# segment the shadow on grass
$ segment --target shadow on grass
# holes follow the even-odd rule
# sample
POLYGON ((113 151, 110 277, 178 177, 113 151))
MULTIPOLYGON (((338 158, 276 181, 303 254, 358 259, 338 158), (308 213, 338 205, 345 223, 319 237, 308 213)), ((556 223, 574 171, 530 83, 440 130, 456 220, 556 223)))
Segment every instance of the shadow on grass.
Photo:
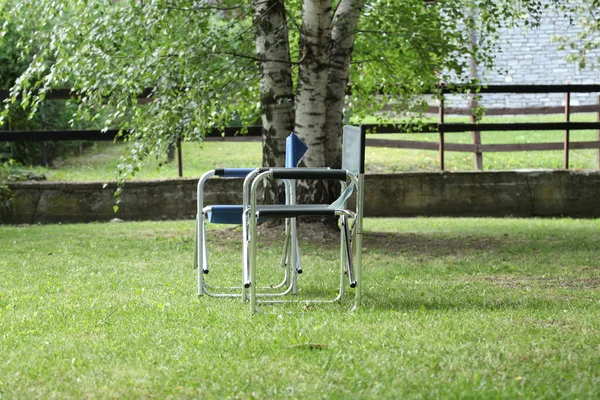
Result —
POLYGON ((566 306, 555 299, 538 298, 530 296, 520 296, 508 297, 499 295, 498 297, 486 296, 475 299, 469 296, 446 296, 438 298, 424 298, 418 295, 412 296, 408 296, 388 297, 384 298, 371 294, 365 296, 364 307, 366 309, 394 311, 424 311, 428 310, 443 311, 488 311, 521 310, 559 309, 566 306))
POLYGON ((398 283, 397 292, 390 292, 388 288, 377 293, 376 287, 368 289, 364 295, 366 308, 385 310, 407 311, 424 310, 456 311, 473 310, 487 311, 516 310, 562 309, 574 306, 599 306, 600 295, 597 290, 600 285, 600 278, 552 277, 540 276, 536 277, 518 276, 486 276, 484 277, 463 277, 456 280, 438 281, 432 284, 423 283, 416 285, 398 283))
MULTIPOLYGON (((581 236, 504 234, 482 236, 435 233, 368 232, 363 235, 365 269, 368 279, 365 283, 364 309, 399 311, 433 310, 448 311, 475 310, 489 311, 498 310, 524 310, 555 309, 600 299, 600 266, 590 256, 600 245, 581 236)), ((305 256, 320 257, 326 252, 336 252, 339 245, 337 233, 331 230, 326 234, 319 228, 300 231, 300 240, 305 256)), ((306 281, 300 276, 301 292, 299 298, 334 298, 337 287, 335 282, 325 289, 322 281, 306 281)), ((264 227, 259 230, 260 239, 264 246, 281 243, 283 236, 283 227, 264 227)), ((219 239, 238 240, 241 232, 232 229, 218 231, 219 239)), ((348 289, 348 298, 354 297, 353 289, 348 289)), ((352 299, 346 299, 343 304, 350 305, 352 299)))
POLYGON ((506 245, 508 241, 499 237, 482 236, 478 237, 474 236, 448 237, 423 234, 411 234, 376 232, 365 232, 362 246, 367 250, 374 249, 390 252, 408 253, 432 256, 441 256, 446 255, 471 253, 474 251, 484 251, 497 250, 506 245))
MULTIPOLYGON (((507 251, 559 252, 566 252, 580 249, 595 251, 600 251, 600 242, 588 241, 582 238, 576 238, 572 237, 562 238, 551 235, 547 237, 533 237, 511 234, 504 234, 495 236, 485 235, 456 235, 433 233, 425 233, 419 234, 411 233, 366 231, 363 235, 363 246, 366 251, 376 250, 388 253, 404 253, 428 256, 436 256, 470 254, 474 252, 507 251)), ((330 229, 318 224, 300 224, 298 229, 299 241, 303 244, 336 248, 339 244, 339 232, 330 229)), ((283 243, 284 231, 283 225, 264 224, 258 227, 259 242, 263 245, 283 243)), ((241 227, 216 230, 208 236, 216 235, 213 239, 217 242, 226 241, 241 241, 241 227)))

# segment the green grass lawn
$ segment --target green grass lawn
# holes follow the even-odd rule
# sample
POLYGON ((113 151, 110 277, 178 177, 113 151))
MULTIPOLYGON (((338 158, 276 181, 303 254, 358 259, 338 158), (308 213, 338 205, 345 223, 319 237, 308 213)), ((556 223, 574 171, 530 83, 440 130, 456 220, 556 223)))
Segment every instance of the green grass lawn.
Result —
MULTIPOLYGON (((26 170, 39 174, 44 174, 48 180, 59 181, 109 181, 115 179, 115 173, 121 161, 121 157, 127 155, 127 148, 124 143, 98 142, 91 148, 86 150, 82 155, 63 158, 56 161, 54 166, 50 168, 38 167, 27 167, 26 170)), ((186 142, 182 146, 184 177, 198 177, 208 170, 221 167, 250 167, 262 165, 261 143, 252 142, 186 142)), ((177 161, 166 163, 166 156, 161 159, 149 159, 134 179, 157 179, 176 178, 178 174, 177 161)), ((0 181, 2 177, 2 172, 0 168, 0 181)))
MULTIPOLYGON (((49 180, 80 181, 108 181, 114 179, 120 157, 126 154, 127 150, 124 144, 98 143, 82 155, 57 160, 53 168, 30 167, 26 169, 37 174, 44 174, 49 180)), ((261 143, 220 142, 182 143, 183 173, 185 177, 198 177, 207 170, 220 167, 252 167, 261 165, 261 143)), ((439 171, 439 156, 437 151, 367 147, 366 152, 367 173, 415 171, 439 171)), ((563 169, 563 151, 547 151, 523 152, 483 153, 484 170, 540 169, 563 169)), ((510 143, 563 142, 564 132, 481 132, 483 144, 510 143)), ((164 159, 150 159, 134 179, 156 179, 177 177, 177 162, 164 163, 164 159)), ((472 153, 445 152, 446 171, 466 171, 475 170, 472 153)), ((597 169, 597 150, 571 150, 570 155, 570 169, 597 169)), ((482 122, 526 122, 561 121, 565 117, 554 115, 511 117, 487 117, 482 122)), ((438 134, 398 134, 394 135, 370 135, 379 138, 427 141, 438 141, 438 134)), ((471 133, 446 133, 446 143, 471 143, 471 133)), ((571 141, 591 141, 597 139, 597 133, 593 131, 572 131, 571 141)), ((592 114, 573 114, 572 121, 593 121, 597 117, 592 114)), ((466 117, 447 118, 449 122, 467 122, 466 117)), ((0 180, 8 173, 0 168, 0 180)), ((374 119, 363 122, 375 123, 374 119)))
MULTIPOLYGON (((600 220, 561 219, 365 219, 364 305, 358 313, 349 312, 350 303, 310 306, 263 306, 255 316, 238 300, 196 298, 195 271, 191 269, 193 250, 193 221, 0 227, 0 398, 262 398, 373 398, 470 398, 544 398, 593 399, 600 393, 600 220)), ((308 237, 301 240, 305 272, 300 279, 301 296, 335 277, 333 262, 339 250, 334 240, 318 242, 308 237)), ((212 274, 237 263, 240 251, 237 231, 210 230, 212 274)), ((281 243, 268 235, 259 252, 262 268, 277 262, 281 243)))

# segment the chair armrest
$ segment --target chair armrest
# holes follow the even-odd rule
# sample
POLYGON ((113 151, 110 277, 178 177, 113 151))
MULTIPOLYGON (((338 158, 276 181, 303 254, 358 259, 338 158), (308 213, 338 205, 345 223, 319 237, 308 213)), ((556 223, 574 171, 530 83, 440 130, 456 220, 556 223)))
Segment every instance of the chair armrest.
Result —
POLYGON ((270 170, 272 178, 277 179, 312 179, 337 180, 346 181, 348 174, 346 170, 339 169, 317 168, 278 168, 270 170))
POLYGON ((217 176, 225 178, 244 178, 250 173, 256 169, 254 168, 222 168, 214 170, 214 176, 217 176))

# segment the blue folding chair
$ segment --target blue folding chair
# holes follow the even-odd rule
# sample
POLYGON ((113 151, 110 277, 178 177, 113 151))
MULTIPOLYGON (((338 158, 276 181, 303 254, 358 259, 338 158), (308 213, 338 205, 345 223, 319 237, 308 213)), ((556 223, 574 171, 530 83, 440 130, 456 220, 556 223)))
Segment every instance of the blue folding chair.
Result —
MULTIPOLYGON (((314 168, 276 168, 256 170, 247 176, 245 183, 247 193, 243 207, 244 237, 244 276, 244 286, 248 291, 244 296, 244 300, 249 300, 252 313, 256 313, 260 295, 257 284, 257 244, 258 238, 256 228, 260 218, 285 218, 291 221, 291 236, 293 242, 296 238, 295 219, 302 216, 316 217, 323 216, 338 217, 340 230, 340 277, 339 292, 334 299, 315 299, 301 300, 308 303, 341 301, 345 295, 345 282, 347 278, 350 287, 355 289, 354 309, 358 308, 361 301, 362 279, 362 231, 364 184, 364 153, 365 134, 359 127, 345 126, 343 134, 343 152, 342 169, 314 168), (339 180, 342 184, 342 195, 331 204, 308 204, 297 205, 295 201, 295 186, 294 182, 299 179, 339 180), (283 205, 262 205, 258 203, 258 188, 266 179, 291 182, 289 199, 283 205), (353 194, 355 198, 355 206, 352 210, 347 205, 347 201, 353 194)), ((296 269, 298 260, 297 245, 292 245, 291 251, 292 272, 296 269)), ((280 303, 288 300, 260 300, 261 303, 280 303)))
MULTIPOLYGON (((224 168, 209 171, 202 175, 197 186, 197 200, 196 231, 194 266, 198 268, 198 296, 206 295, 216 297, 246 297, 246 291, 244 285, 218 286, 212 287, 206 281, 205 277, 210 271, 209 267, 208 252, 206 240, 206 223, 237 225, 243 225, 243 215, 244 205, 219 204, 205 205, 205 196, 204 187, 206 182, 211 178, 234 179, 244 179, 257 171, 263 170, 263 168, 256 169, 250 168, 224 168)), ((291 222, 286 219, 283 253, 281 259, 281 265, 284 269, 284 276, 281 282, 264 288, 277 289, 288 286, 284 293, 292 291, 290 275, 295 275, 298 271, 287 268, 290 264, 289 254, 292 248, 297 248, 297 245, 291 245, 296 241, 291 239, 291 222)), ((308 148, 293 132, 286 140, 286 167, 296 167, 299 163, 308 148)), ((289 181, 284 181, 286 188, 286 202, 290 194, 289 181)), ((247 256, 244 251, 242 266, 246 269, 247 261, 247 256)), ((248 197, 248 190, 244 184, 243 198, 248 197)), ((243 226, 243 237, 246 237, 246 227, 243 226)))

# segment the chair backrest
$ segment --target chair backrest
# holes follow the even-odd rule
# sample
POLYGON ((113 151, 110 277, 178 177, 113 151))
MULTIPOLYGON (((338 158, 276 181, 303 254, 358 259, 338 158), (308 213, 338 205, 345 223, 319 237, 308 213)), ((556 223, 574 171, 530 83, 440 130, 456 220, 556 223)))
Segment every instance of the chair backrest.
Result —
MULTIPOLYGON (((342 169, 347 170, 357 178, 361 187, 364 177, 365 155, 365 130, 360 127, 347 125, 343 127, 342 154, 342 169)), ((354 183, 351 183, 329 207, 332 208, 342 208, 346 202, 350 197, 355 189, 354 183)), ((359 188, 359 192, 362 194, 362 188, 359 188)))
POLYGON ((343 127, 342 156, 342 169, 346 169, 356 176, 364 174, 365 164, 365 131, 360 127, 347 125, 343 127))
POLYGON ((295 133, 291 133, 286 139, 286 151, 285 168, 293 168, 297 167, 302 158, 307 151, 308 147, 295 133))

